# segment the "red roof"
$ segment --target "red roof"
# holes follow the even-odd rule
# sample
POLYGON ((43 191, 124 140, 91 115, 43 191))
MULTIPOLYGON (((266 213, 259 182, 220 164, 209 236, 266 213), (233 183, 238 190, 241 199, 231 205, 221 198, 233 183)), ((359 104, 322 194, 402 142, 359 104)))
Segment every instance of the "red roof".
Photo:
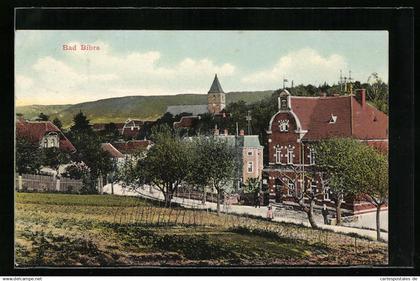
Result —
POLYGON ((191 128, 193 125, 194 120, 199 119, 199 117, 197 116, 182 116, 179 122, 174 122, 173 126, 175 127, 173 128, 191 128))
POLYGON ((121 152, 116 149, 112 144, 108 143, 102 143, 101 146, 102 150, 107 152, 111 157, 116 158, 123 158, 124 156, 121 152))
POLYGON ((364 107, 358 102, 354 96, 339 96, 337 97, 291 97, 291 106, 292 110, 297 116, 303 129, 308 131, 303 138, 306 140, 316 140, 331 137, 353 137, 362 140, 388 140, 388 116, 370 105, 366 103, 364 107), (334 116, 336 122, 330 122, 334 116))
POLYGON ((123 142, 114 142, 112 145, 119 151, 124 154, 131 154, 137 151, 145 150, 153 143, 149 140, 129 140, 131 141, 123 142))
POLYGON ((35 121, 17 120, 16 125, 16 136, 28 139, 30 141, 34 142, 39 143, 46 134, 50 132, 57 132, 60 138, 59 148, 68 151, 72 152, 77 151, 73 145, 64 135, 58 127, 54 125, 51 121, 35 121))

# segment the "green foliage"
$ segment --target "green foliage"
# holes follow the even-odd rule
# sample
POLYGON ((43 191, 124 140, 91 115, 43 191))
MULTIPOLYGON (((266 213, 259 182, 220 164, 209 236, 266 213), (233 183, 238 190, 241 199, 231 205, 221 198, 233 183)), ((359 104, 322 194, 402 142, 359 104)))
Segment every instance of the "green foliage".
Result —
POLYGON ((359 161, 358 156, 364 149, 366 145, 363 144, 356 140, 347 138, 343 139, 334 138, 320 141, 314 145, 316 153, 316 165, 319 170, 325 172, 328 176, 328 181, 332 195, 332 200, 342 200, 343 196, 352 195, 356 195, 360 193, 360 186, 356 184, 355 173, 360 164, 359 161))
POLYGON ((192 163, 190 144, 181 140, 178 136, 174 136, 170 128, 166 125, 162 125, 153 129, 151 138, 155 144, 152 147, 148 152, 146 157, 139 160, 136 168, 138 171, 137 177, 143 182, 147 184, 151 184, 156 186, 165 194, 165 200, 168 205, 171 200, 173 193, 184 180, 188 177, 192 163))
POLYGON ((62 129, 62 122, 56 117, 55 117, 52 122, 53 122, 53 124, 59 128, 61 131, 62 129))
POLYGON ((328 173, 330 186, 333 192, 348 195, 370 194, 379 201, 385 201, 388 195, 388 161, 385 155, 373 148, 359 141, 352 139, 329 139, 318 142, 315 146, 316 156, 316 164, 319 169, 328 173))
POLYGON ((37 121, 47 121, 49 120, 49 116, 41 112, 38 116, 37 121))
POLYGON ((26 173, 37 174, 41 168, 42 162, 42 150, 37 143, 32 142, 24 138, 17 138, 16 143, 16 170, 19 174, 26 173))
POLYGON ((121 137, 118 129, 115 123, 111 122, 106 124, 105 125, 104 130, 98 132, 99 137, 100 137, 102 142, 112 142, 120 139, 121 137))
MULTIPOLYGON (((136 118, 144 120, 155 120, 161 117, 165 112, 168 105, 184 105, 207 104, 207 96, 203 94, 179 94, 181 95, 155 96, 132 96, 104 99, 92 102, 88 102, 71 105, 41 105, 17 106, 17 112, 22 113, 27 118, 37 117, 40 112, 48 113, 51 118, 58 117, 62 120, 64 127, 69 127, 72 121, 72 117, 81 110, 89 117, 92 123, 96 123, 123 122, 129 118, 136 118)), ((256 91, 254 92, 232 92, 226 94, 226 100, 227 104, 241 100, 245 100, 249 103, 254 102, 272 94, 272 91, 256 91)))
POLYGON ((388 162, 387 155, 379 152, 373 148, 365 145, 357 155, 358 164, 355 168, 355 181, 360 187, 362 192, 370 202, 377 206, 387 203, 389 187, 388 182, 388 162))
POLYGON ((248 178, 246 183, 245 184, 245 193, 258 193, 260 190, 260 179, 258 178, 248 178))
POLYGON ((71 155, 69 153, 62 150, 56 147, 52 147, 50 148, 45 148, 41 151, 43 152, 42 163, 43 166, 47 166, 55 170, 56 170, 60 167, 58 166, 69 163, 71 159, 71 155))
POLYGON ((101 139, 94 133, 86 116, 81 112, 80 112, 74 116, 73 125, 68 133, 69 138, 77 150, 72 156, 74 162, 83 162, 89 167, 90 173, 90 180, 84 183, 89 186, 88 188, 92 193, 95 189, 95 185, 96 179, 100 176, 104 176, 113 169, 113 163, 107 152, 103 151, 101 147, 101 139))
POLYGON ((193 146, 195 158, 194 164, 192 168, 193 172, 191 177, 198 178, 198 182, 202 185, 208 185, 213 187, 217 190, 218 194, 222 193, 224 191, 225 187, 231 184, 235 176, 236 168, 237 154, 234 146, 227 143, 227 141, 213 136, 205 137, 206 136, 201 136, 194 139, 193 146))

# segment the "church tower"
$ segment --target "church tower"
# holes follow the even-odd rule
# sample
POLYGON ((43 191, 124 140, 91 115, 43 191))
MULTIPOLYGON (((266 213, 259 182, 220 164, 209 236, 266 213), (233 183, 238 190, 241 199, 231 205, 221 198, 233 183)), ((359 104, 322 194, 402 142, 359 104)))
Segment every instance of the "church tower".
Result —
POLYGON ((225 97, 225 93, 224 93, 217 76, 217 74, 215 74, 214 80, 208 92, 208 109, 209 113, 217 114, 218 113, 224 109, 226 105, 225 97))

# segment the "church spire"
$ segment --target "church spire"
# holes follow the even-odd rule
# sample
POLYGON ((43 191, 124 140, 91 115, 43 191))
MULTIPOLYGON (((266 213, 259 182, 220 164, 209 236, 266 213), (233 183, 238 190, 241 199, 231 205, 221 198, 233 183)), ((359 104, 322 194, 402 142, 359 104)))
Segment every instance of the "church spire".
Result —
POLYGON ((209 95, 211 93, 224 93, 224 92, 218 79, 217 74, 215 74, 214 80, 211 86, 209 92, 208 90, 209 95))

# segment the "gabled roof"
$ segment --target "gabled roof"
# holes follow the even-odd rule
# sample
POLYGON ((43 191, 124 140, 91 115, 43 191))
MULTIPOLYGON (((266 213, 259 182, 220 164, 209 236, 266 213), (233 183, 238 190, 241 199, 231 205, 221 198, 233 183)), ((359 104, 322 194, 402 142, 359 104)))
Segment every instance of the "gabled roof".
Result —
POLYGON ((123 142, 115 142, 111 144, 119 151, 123 154, 130 154, 143 150, 147 150, 152 143, 150 140, 129 140, 131 141, 123 142))
POLYGON ((295 113, 299 120, 303 130, 308 130, 302 139, 307 140, 316 140, 331 137, 353 137, 361 140, 376 139, 388 139, 388 116, 374 107, 366 103, 364 107, 354 96, 318 97, 299 97, 291 96, 291 110, 295 113), (333 115, 336 122, 331 122, 333 115))
POLYGON ((16 120, 16 136, 19 137, 25 138, 32 142, 39 143, 46 134, 52 132, 56 132, 59 136, 59 148, 67 151, 72 152, 77 151, 73 145, 65 136, 58 127, 54 125, 51 121, 36 121, 16 120))
POLYGON ((217 74, 215 74, 215 77, 209 91, 208 90, 209 95, 211 93, 224 93, 224 92, 218 79, 217 74))
POLYGON ((173 125, 174 128, 190 128, 193 126, 194 122, 194 120, 198 119, 199 121, 200 117, 198 116, 182 116, 179 122, 174 122, 173 125))
POLYGON ((204 105, 175 105, 167 106, 166 112, 170 113, 174 116, 178 115, 182 113, 189 113, 193 115, 198 115, 206 113, 208 113, 208 105, 206 104, 202 104, 204 105))
POLYGON ((102 143, 101 146, 102 150, 108 153, 111 157, 116 158, 123 158, 124 156, 121 152, 116 149, 111 143, 102 143))

